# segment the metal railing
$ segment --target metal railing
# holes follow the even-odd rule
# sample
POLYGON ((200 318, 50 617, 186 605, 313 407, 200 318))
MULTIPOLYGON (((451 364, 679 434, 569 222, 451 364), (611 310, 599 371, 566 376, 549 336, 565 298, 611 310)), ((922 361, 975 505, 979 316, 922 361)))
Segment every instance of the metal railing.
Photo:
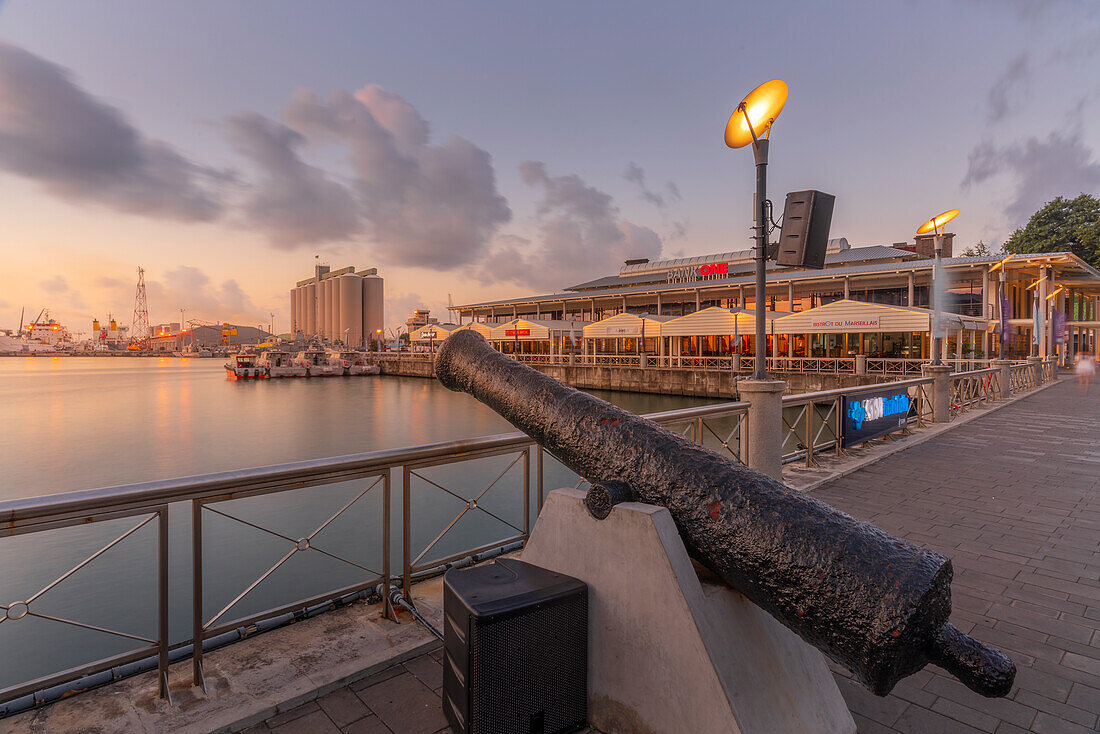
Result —
POLYGON ((857 388, 844 388, 787 396, 782 399, 783 412, 782 458, 785 464, 804 457, 807 468, 817 463, 815 456, 831 449, 839 456, 842 452, 844 400, 888 388, 906 391, 910 398, 910 409, 905 421, 905 428, 912 424, 923 425, 932 419, 932 378, 920 378, 857 388))
MULTIPOLYGON (((751 355, 666 355, 557 353, 553 354, 521 354, 509 355, 526 364, 567 364, 635 368, 644 367, 654 369, 671 369, 701 371, 717 371, 752 372, 756 359, 751 355)), ((826 374, 857 374, 858 359, 854 356, 838 357, 801 357, 771 356, 766 359, 769 371, 826 374)), ((889 357, 866 357, 864 374, 903 377, 922 374, 922 366, 929 363, 928 359, 889 357)), ((426 352, 385 352, 371 353, 371 357, 380 361, 427 360, 434 356, 426 352)), ((990 360, 982 358, 956 359, 942 360, 957 373, 990 367, 990 360)))
POLYGON ((1029 362, 1018 364, 1014 364, 1010 366, 1010 385, 1013 392, 1028 390, 1038 385, 1041 375, 1040 371, 1037 365, 1029 362))
POLYGON ((950 413, 952 417, 973 408, 990 403, 1002 397, 999 378, 1000 368, 990 368, 952 374, 950 380, 950 413))
MULTIPOLYGON (((535 514, 542 506, 547 479, 553 474, 554 487, 570 483, 549 465, 557 461, 523 433, 515 433, 190 477, 0 502, 1 539, 131 518, 138 520, 90 555, 25 599, 0 604, 0 624, 13 625, 24 617, 35 617, 143 643, 125 653, 88 661, 0 689, 0 705, 26 698, 30 707, 39 702, 36 693, 76 679, 99 675, 90 686, 118 678, 123 666, 155 655, 162 696, 169 697, 167 663, 191 650, 193 683, 204 686, 202 643, 226 636, 228 631, 262 629, 262 622, 319 607, 358 592, 366 594, 398 582, 409 600, 412 580, 443 564, 527 539, 531 525, 531 484, 536 488, 535 514), (40 598, 104 554, 127 541, 155 519, 157 531, 157 631, 155 638, 61 617, 38 608, 40 598), (266 562, 263 571, 236 575, 239 584, 208 610, 211 569, 220 570, 227 554, 243 547, 212 538, 209 525, 214 519, 224 527, 257 534, 283 546, 274 563, 266 562), (290 598, 239 612, 265 582, 298 557, 323 557, 355 573, 355 581, 303 595, 298 589, 287 589, 290 598), (351 487, 349 496, 336 503, 306 534, 288 533, 269 517, 265 521, 248 515, 248 503, 328 486, 351 487), (376 535, 378 561, 361 558, 328 545, 321 534, 369 498, 380 495, 381 515, 376 535), (190 516, 189 549, 191 579, 171 577, 168 556, 168 508, 190 516), (170 636, 168 595, 170 586, 186 589, 190 580, 190 638, 173 641, 170 636), (503 535, 478 537, 475 543, 459 537, 457 547, 441 551, 444 542, 468 515, 491 516, 504 531, 503 535), (401 571, 392 564, 390 498, 393 481, 402 482, 401 571), (518 521, 487 505, 483 500, 493 488, 501 488, 520 505, 518 521), (457 513, 433 526, 440 497, 459 502, 457 513), (506 466, 489 481, 473 461, 506 459, 506 466), (418 530, 427 529, 434 537, 425 544, 413 543, 418 530), (435 467, 452 470, 446 478, 430 474, 435 467)), ((735 402, 673 410, 646 416, 693 440, 743 463, 748 403, 735 402)), ((379 593, 386 617, 394 617, 388 593, 379 593)), ((68 541, 64 534, 42 538, 62 549, 68 541)))
POLYGON ((20 698, 79 677, 113 669, 152 655, 157 655, 159 692, 162 697, 168 697, 168 552, 167 503, 158 500, 110 505, 74 502, 67 506, 58 502, 64 495, 0 503, 0 516, 3 520, 0 536, 4 538, 122 519, 138 519, 136 523, 32 594, 23 599, 0 604, 3 614, 0 624, 13 625, 27 616, 143 643, 140 647, 102 659, 90 665, 77 665, 0 690, 0 701, 20 698), (41 598, 73 577, 94 561, 132 536, 156 518, 157 599, 156 606, 157 634, 155 639, 45 613, 39 610, 41 598), (51 512, 51 505, 62 505, 51 512))

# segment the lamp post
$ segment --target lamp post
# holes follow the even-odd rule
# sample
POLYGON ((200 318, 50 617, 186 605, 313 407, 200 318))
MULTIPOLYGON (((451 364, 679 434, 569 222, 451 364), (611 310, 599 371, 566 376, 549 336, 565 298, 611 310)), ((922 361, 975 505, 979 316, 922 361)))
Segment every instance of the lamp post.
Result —
POLYGON ((755 361, 753 379, 762 381, 767 379, 766 358, 766 320, 765 316, 767 243, 768 205, 766 198, 766 174, 771 126, 783 108, 789 90, 785 81, 774 79, 757 87, 743 99, 729 118, 725 131, 725 142, 728 147, 736 149, 752 144, 756 169, 756 193, 754 199, 756 240, 755 299, 756 312, 755 327, 755 361))
POLYGON ((430 355, 434 353, 434 340, 437 335, 436 331, 433 329, 429 329, 426 331, 422 332, 422 336, 428 337, 429 341, 429 353, 430 355))
MULTIPOLYGON (((942 349, 941 344, 943 337, 942 301, 946 293, 946 284, 943 279, 942 263, 943 229, 946 223, 952 220, 960 213, 960 209, 953 209, 940 214, 921 225, 917 230, 917 234, 934 233, 934 249, 935 255, 933 271, 933 286, 931 290, 933 306, 933 365, 942 365, 941 355, 942 349)), ((958 349, 961 357, 961 343, 958 349)))

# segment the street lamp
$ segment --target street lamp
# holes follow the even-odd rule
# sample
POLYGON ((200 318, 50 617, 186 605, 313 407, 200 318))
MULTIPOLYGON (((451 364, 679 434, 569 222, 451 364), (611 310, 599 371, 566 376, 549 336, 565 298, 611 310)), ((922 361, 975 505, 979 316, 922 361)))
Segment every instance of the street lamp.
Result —
MULTIPOLYGON (((935 256, 934 260, 932 297, 933 307, 933 365, 941 365, 942 340, 945 332, 942 321, 942 302, 946 295, 946 284, 943 279, 942 263, 943 229, 946 223, 952 220, 960 213, 960 209, 953 209, 942 213, 922 224, 917 230, 917 235, 934 232, 934 246, 935 256)), ((959 345, 959 356, 961 356, 961 345, 959 345)))
POLYGON ((787 83, 776 78, 757 87, 743 99, 729 118, 725 131, 725 144, 731 148, 740 148, 752 144, 757 173, 754 206, 756 218, 756 281, 755 285, 756 317, 755 330, 756 334, 755 361, 753 380, 767 380, 766 357, 766 336, 764 304, 766 296, 766 278, 768 206, 766 199, 766 170, 768 159, 769 134, 772 125, 784 106, 788 93, 787 83))
POLYGON ((422 336, 429 338, 429 353, 430 355, 434 353, 434 340, 437 336, 437 332, 433 329, 428 329, 427 331, 421 332, 422 336))

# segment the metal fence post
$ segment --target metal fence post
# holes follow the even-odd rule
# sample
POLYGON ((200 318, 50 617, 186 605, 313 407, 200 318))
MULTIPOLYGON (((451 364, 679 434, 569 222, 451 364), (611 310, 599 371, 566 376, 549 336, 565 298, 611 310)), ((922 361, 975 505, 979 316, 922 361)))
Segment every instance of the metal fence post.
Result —
POLYGON ((158 518, 158 645, 158 663, 159 695, 163 698, 167 698, 170 706, 172 704, 168 680, 169 626, 169 551, 168 506, 164 505, 157 510, 158 518))
POLYGON ((201 517, 202 505, 201 500, 195 498, 192 502, 192 543, 193 607, 193 630, 192 681, 193 685, 202 687, 205 693, 206 689, 202 666, 203 620, 203 598, 202 579, 203 575, 202 554, 202 528, 201 517))

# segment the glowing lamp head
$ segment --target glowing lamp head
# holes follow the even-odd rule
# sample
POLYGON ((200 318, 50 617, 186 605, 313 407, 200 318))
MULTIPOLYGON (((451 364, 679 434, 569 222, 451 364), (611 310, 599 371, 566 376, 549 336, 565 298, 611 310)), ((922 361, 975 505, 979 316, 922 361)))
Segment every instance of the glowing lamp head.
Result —
POLYGON ((788 93, 787 83, 779 79, 774 79, 759 86, 747 95, 730 116, 725 131, 725 144, 731 148, 741 148, 753 142, 755 133, 755 138, 766 138, 771 126, 783 109, 788 93))
POLYGON ((940 214, 921 225, 917 230, 917 234, 925 234, 931 232, 940 233, 944 225, 953 219, 960 213, 960 209, 953 209, 940 214))

